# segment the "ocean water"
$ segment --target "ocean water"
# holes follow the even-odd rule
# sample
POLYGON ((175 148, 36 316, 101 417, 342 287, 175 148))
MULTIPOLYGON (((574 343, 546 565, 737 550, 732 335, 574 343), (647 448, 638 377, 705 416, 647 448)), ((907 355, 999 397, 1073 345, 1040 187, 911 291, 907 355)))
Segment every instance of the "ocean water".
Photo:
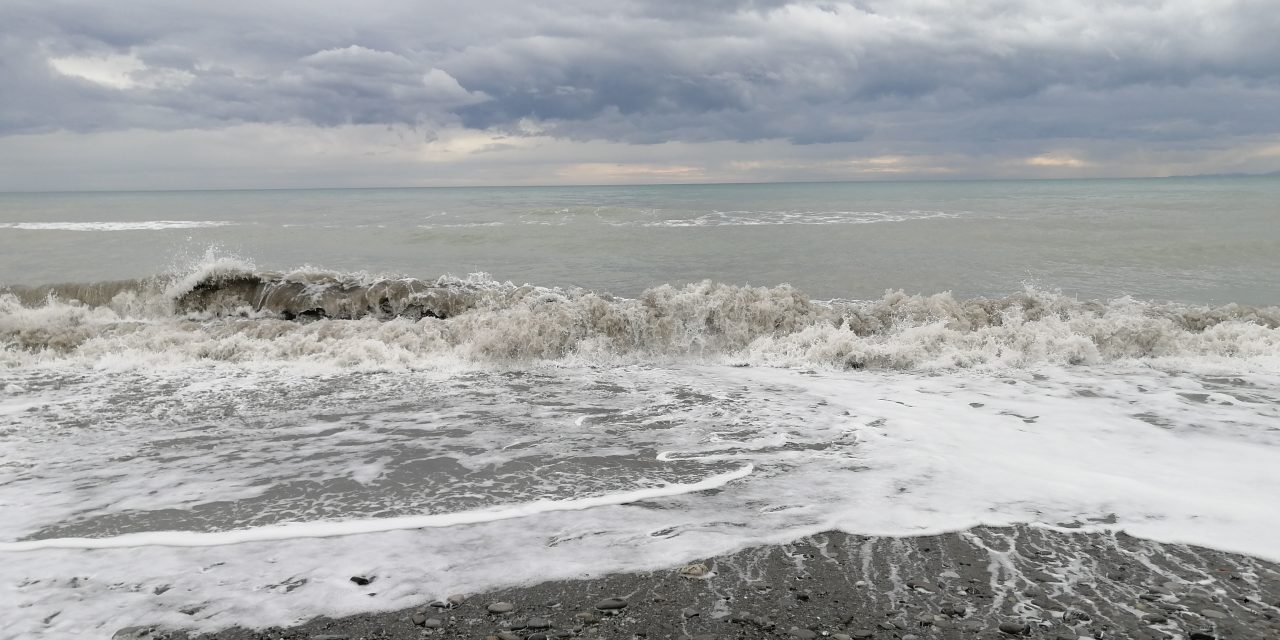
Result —
POLYGON ((1106 529, 1280 560, 1280 178, 1154 180, 42 194, 0 194, 0 587, 15 606, 0 611, 0 638, 103 637, 135 623, 213 629, 410 606, 443 596, 532 581, 655 567, 834 528, 862 534, 910 535, 1010 523, 1106 529))

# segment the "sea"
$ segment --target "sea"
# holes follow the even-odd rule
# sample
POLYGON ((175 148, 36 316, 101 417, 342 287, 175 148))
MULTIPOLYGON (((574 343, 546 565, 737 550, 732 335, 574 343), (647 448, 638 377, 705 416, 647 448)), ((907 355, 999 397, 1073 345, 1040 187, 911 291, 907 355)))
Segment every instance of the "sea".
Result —
POLYGON ((0 601, 0 638, 108 638, 119 628, 149 624, 197 630, 291 624, 311 618, 414 606, 447 596, 545 580, 653 569, 833 529, 859 534, 907 536, 1019 523, 1064 530, 1112 530, 1280 561, 1280 177, 1166 179, 0 194, 0 601))

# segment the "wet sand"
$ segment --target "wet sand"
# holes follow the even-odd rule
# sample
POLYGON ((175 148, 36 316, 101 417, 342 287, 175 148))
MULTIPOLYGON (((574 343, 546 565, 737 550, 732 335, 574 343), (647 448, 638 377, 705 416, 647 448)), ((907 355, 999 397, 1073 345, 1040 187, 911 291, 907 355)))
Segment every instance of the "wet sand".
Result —
POLYGON ((325 640, 455 638, 530 640, 569 637, 612 639, 659 639, 806 638, 910 640, 989 638, 1245 640, 1280 640, 1280 564, 1204 548, 1152 542, 1117 533, 1062 532, 1031 527, 979 528, 964 532, 911 538, 868 537, 829 532, 786 544, 753 548, 659 571, 545 583, 478 594, 462 594, 412 609, 339 618, 318 618, 295 627, 253 630, 234 628, 207 635, 135 627, 115 634, 120 640, 200 638, 212 640, 304 639, 325 640))

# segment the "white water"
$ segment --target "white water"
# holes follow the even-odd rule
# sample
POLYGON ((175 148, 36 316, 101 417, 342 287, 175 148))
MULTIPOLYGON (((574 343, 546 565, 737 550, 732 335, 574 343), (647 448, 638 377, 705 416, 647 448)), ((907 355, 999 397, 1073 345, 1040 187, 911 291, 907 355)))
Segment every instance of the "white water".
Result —
POLYGON ((6 464, 0 471, 0 503, 18 516, 0 525, 0 553, 19 614, 7 618, 6 637, 106 636, 125 625, 158 623, 208 629, 234 624, 285 624, 316 616, 409 606, 446 595, 538 580, 656 567, 832 528, 867 534, 910 535, 1020 522, 1120 529, 1155 540, 1187 542, 1280 560, 1274 497, 1280 490, 1280 372, 1258 359, 1214 363, 1185 359, 1180 367, 1141 361, 1084 367, 1041 366, 932 375, 906 372, 644 364, 614 368, 564 362, 493 368, 461 363, 437 371, 357 373, 325 365, 186 364, 162 369, 110 369, 50 364, 6 371, 0 413, 6 464), (41 530, 52 542, 14 542, 41 530), (367 588, 350 583, 355 575, 377 577, 367 588), (241 507, 219 511, 218 500, 241 507))

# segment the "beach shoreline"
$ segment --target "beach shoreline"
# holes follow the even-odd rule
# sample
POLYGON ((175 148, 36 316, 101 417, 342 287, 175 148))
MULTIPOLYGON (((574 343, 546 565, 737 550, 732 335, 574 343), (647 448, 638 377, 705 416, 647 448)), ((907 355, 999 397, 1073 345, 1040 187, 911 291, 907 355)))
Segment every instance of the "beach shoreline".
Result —
POLYGON ((917 537, 873 537, 827 532, 784 544, 761 546, 662 570, 555 581, 458 596, 413 608, 335 618, 320 617, 289 628, 232 628, 205 635, 142 626, 119 631, 114 637, 120 640, 199 638, 205 640, 311 639, 324 640, 454 638, 543 640, 560 637, 617 638, 800 638, 911 640, 966 638, 1135 638, 1204 640, 1280 638, 1280 564, 1238 554, 1185 545, 1160 543, 1112 532, 1066 532, 1024 525, 1006 528, 980 527, 961 532, 917 537))

